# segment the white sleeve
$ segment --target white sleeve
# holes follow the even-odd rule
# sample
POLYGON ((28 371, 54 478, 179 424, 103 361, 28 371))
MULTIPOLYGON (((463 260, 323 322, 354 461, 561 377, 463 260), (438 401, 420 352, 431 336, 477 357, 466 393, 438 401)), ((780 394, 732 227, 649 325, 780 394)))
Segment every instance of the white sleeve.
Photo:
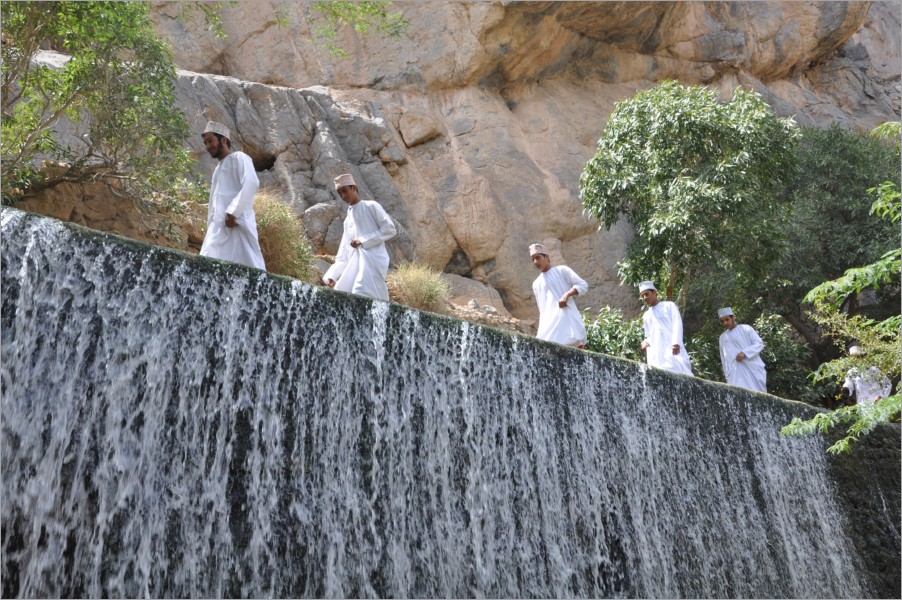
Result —
POLYGON ((747 347, 742 349, 742 351, 749 359, 757 357, 764 348, 765 344, 755 330, 750 326, 744 326, 744 330, 749 336, 750 343, 747 347))
POLYGON ((672 302, 668 308, 671 313, 672 332, 671 344, 683 346, 683 325, 680 313, 676 304, 672 302))
POLYGON ((585 294, 588 290, 588 285, 586 281, 581 278, 569 267, 563 267, 568 276, 568 282, 572 288, 576 290, 579 295, 585 294))
POLYGON ((254 169, 252 160, 245 154, 241 153, 236 158, 236 170, 241 186, 239 193, 230 203, 226 212, 235 216, 239 217, 246 211, 253 206, 253 202, 254 196, 259 186, 259 180, 254 169))
POLYGON ((378 227, 378 231, 372 235, 366 238, 361 238, 362 248, 369 249, 394 238, 397 232, 396 228, 391 218, 379 204, 374 202, 374 203, 366 205, 366 208, 373 218, 378 227))

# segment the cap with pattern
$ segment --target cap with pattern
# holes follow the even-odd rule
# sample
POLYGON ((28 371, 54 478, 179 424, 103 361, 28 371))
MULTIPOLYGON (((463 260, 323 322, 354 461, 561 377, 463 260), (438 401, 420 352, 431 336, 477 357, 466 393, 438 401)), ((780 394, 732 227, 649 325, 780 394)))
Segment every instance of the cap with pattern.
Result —
POLYGON ((226 138, 230 139, 230 129, 223 124, 213 121, 208 121, 205 129, 202 135, 208 133, 213 133, 218 134, 226 138))
POLYGON ((351 174, 342 174, 334 178, 334 184, 336 190, 346 186, 357 186, 351 174))

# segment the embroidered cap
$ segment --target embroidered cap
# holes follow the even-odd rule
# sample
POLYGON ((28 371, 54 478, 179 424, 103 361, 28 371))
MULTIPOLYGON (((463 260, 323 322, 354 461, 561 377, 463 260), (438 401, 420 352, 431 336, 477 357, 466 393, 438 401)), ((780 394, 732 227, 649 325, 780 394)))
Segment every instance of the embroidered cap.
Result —
POLYGON ((640 293, 645 292, 643 291, 650 290, 657 291, 653 282, 651 281, 646 281, 639 284, 639 289, 640 293))
POLYGON ((214 121, 208 121, 205 129, 202 135, 208 133, 213 133, 218 134, 226 138, 230 139, 230 132, 229 128, 222 124, 214 121))
POLYGON ((538 243, 534 243, 529 246, 529 252, 531 257, 537 254, 541 254, 548 255, 548 251, 546 247, 542 244, 538 243))
POLYGON ((342 174, 334 178, 334 184, 336 190, 346 186, 357 186, 351 174, 342 174))
POLYGON ((718 309, 718 317, 721 318, 729 316, 734 316, 734 314, 731 307, 726 307, 718 309))

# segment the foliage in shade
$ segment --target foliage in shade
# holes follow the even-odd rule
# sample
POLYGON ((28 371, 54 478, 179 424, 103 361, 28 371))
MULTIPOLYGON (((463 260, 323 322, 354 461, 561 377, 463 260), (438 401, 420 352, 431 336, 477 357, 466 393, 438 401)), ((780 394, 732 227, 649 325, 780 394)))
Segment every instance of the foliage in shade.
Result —
MULTIPOLYGON (((881 321, 841 310, 848 298, 868 288, 877 289, 889 285, 898 291, 902 256, 895 242, 892 249, 875 262, 859 268, 848 270, 843 276, 815 287, 804 298, 813 306, 812 317, 826 331, 826 335, 841 347, 854 341, 863 351, 859 356, 845 355, 820 365, 813 378, 818 381, 842 381, 849 369, 855 367, 861 370, 874 366, 896 383, 896 393, 872 403, 844 407, 830 413, 819 415, 806 421, 796 418, 781 430, 784 435, 801 436, 816 433, 826 434, 835 427, 848 425, 845 435, 828 449, 832 453, 848 452, 856 441, 882 423, 900 420, 900 398, 898 383, 902 369, 899 359, 899 350, 902 345, 902 333, 899 314, 895 314, 881 321)), ((902 214, 902 197, 899 192, 899 185, 892 180, 867 190, 876 197, 870 212, 892 223, 898 223, 902 214)), ((897 150, 900 124, 895 122, 874 130, 875 135, 895 137, 897 150)))
MULTIPOLYGON (((674 81, 666 81, 617 104, 599 140, 597 152, 587 164, 580 178, 580 195, 588 213, 609 228, 625 215, 638 233, 619 269, 623 283, 630 285, 649 278, 668 288, 668 299, 678 290, 685 290, 695 269, 715 263, 743 278, 760 279, 783 252, 779 227, 788 207, 778 194, 794 171, 794 144, 798 132, 792 120, 776 118, 759 94, 738 88, 729 102, 720 102, 715 90, 699 86, 683 86, 674 81)), ((685 308, 685 292, 679 304, 685 308)))
POLYGON ((791 437, 802 437, 813 434, 828 434, 836 427, 848 425, 846 435, 838 440, 826 450, 833 454, 848 453, 861 437, 871 432, 879 425, 899 420, 900 410, 900 393, 895 394, 872 403, 857 404, 840 408, 834 411, 819 414, 808 420, 803 420, 798 417, 793 418, 789 425, 783 426, 780 434, 791 437))
POLYGON ((291 207, 278 198, 265 192, 260 192, 255 196, 254 207, 257 218, 258 236, 267 271, 295 278, 310 283, 314 283, 314 274, 312 270, 313 254, 301 218, 296 215, 291 207))
MULTIPOLYGON (((827 129, 804 128, 798 150, 799 171, 785 192, 792 202, 791 218, 785 222, 787 251, 784 257, 774 268, 770 277, 759 283, 758 289, 765 305, 787 316, 811 344, 819 343, 819 334, 817 324, 803 322, 803 299, 808 291, 826 281, 840 277, 846 270, 875 262, 890 249, 899 245, 899 228, 870 210, 877 189, 898 190, 900 157, 898 147, 856 131, 849 131, 835 125, 827 129)), ((841 296, 853 312, 857 312, 857 296, 845 294, 841 296)), ((889 299, 895 310, 898 304, 897 300, 889 299)))
POLYGON ((416 309, 439 312, 445 309, 450 300, 451 285, 438 272, 425 265, 417 263, 402 263, 395 272, 389 274, 387 281, 391 300, 416 309))
POLYGON ((2 133, 3 202, 8 204, 24 196, 64 182, 76 182, 91 179, 114 182, 118 188, 137 197, 170 199, 183 196, 192 161, 183 144, 188 132, 187 121, 174 104, 175 69, 170 49, 156 37, 149 18, 149 2, 4 2, 2 133), (37 64, 33 60, 38 49, 48 46, 70 56, 59 69, 37 64), (62 165, 61 171, 50 176, 36 164, 39 159, 49 159, 62 165), (67 122, 71 141, 64 147, 55 131, 67 122))
POLYGON ((641 318, 625 320, 620 310, 609 306, 604 306, 593 318, 588 310, 583 311, 583 318, 587 333, 586 349, 596 352, 637 361, 644 362, 645 357, 640 348, 644 335, 641 318))

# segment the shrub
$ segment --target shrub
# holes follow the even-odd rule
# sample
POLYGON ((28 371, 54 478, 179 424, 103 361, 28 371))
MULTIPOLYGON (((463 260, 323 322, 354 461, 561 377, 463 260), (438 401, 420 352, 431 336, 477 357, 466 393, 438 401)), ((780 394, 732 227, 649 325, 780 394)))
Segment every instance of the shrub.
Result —
POLYGON ((266 192, 260 192, 255 196, 254 206, 261 249, 266 265, 267 271, 299 279, 313 284, 314 275, 312 270, 313 254, 300 217, 296 215, 291 207, 278 198, 266 192))
POLYGON ((605 305, 593 320, 587 312, 582 313, 587 333, 586 349, 637 361, 644 361, 644 355, 640 348, 644 335, 641 319, 624 320, 620 310, 605 305))
POLYGON ((396 271, 388 276, 388 285, 391 299, 397 302, 413 308, 422 310, 439 311, 445 307, 450 300, 451 285, 441 277, 440 273, 423 264, 411 263, 402 263, 396 271))

